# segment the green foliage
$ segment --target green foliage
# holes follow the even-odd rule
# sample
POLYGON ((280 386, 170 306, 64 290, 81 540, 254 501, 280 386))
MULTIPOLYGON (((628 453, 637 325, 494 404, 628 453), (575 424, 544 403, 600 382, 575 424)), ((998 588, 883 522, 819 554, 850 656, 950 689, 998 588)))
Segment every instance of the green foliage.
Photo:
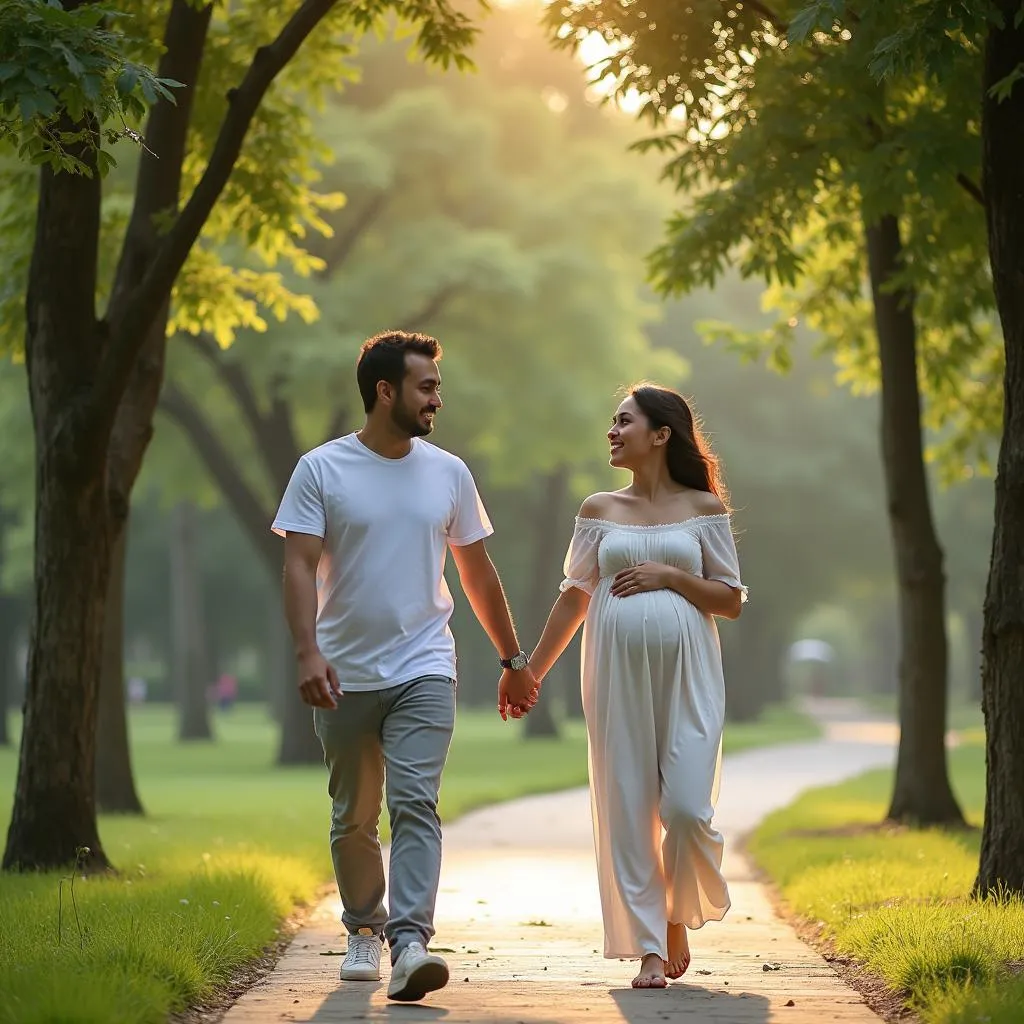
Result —
MULTIPOLYGON (((787 903, 800 916, 822 922, 840 954, 851 956, 900 992, 925 1021, 945 1024, 970 1020, 1011 1021, 1008 1009, 1019 990, 1010 975, 1024 952, 1024 904, 1019 899, 1001 902, 968 898, 976 872, 979 835, 876 827, 891 789, 891 773, 874 771, 857 780, 807 793, 788 808, 770 816, 754 835, 750 847, 759 864, 775 879, 787 903)), ((984 804, 984 747, 974 735, 950 755, 951 776, 970 819, 980 821, 984 804)))
POLYGON ((92 175, 94 167, 103 175, 115 164, 109 147, 124 138, 142 143, 136 128, 148 109, 159 100, 174 102, 174 91, 181 83, 158 77, 146 67, 125 56, 133 42, 121 31, 122 13, 107 4, 87 3, 66 11, 59 0, 0 0, 0 143, 15 147, 20 160, 65 172, 92 175))
POLYGON ((695 2, 684 9, 657 3, 623 5, 594 1, 571 7, 552 7, 550 17, 568 43, 598 31, 610 45, 605 85, 621 98, 633 88, 646 98, 641 111, 660 131, 641 145, 666 160, 665 173, 681 197, 662 244, 651 256, 650 267, 659 291, 674 294, 717 283, 728 266, 766 283, 765 307, 777 314, 772 327, 754 333, 715 325, 708 334, 726 340, 746 358, 763 358, 784 370, 799 326, 811 328, 837 360, 839 380, 863 392, 878 386, 872 307, 867 294, 863 226, 888 213, 900 217, 905 267, 890 284, 915 294, 929 426, 942 429, 947 475, 956 479, 970 462, 982 463, 990 439, 1001 426, 1001 357, 987 257, 984 215, 977 201, 980 160, 977 53, 962 47, 948 54, 948 75, 940 82, 908 70, 879 86, 867 69, 877 48, 901 27, 900 5, 870 4, 849 16, 843 2, 784 3, 767 8, 695 2))
MULTIPOLYGON (((547 55, 545 39, 522 12, 504 12, 485 27, 481 42, 490 57, 471 81, 459 74, 434 75, 398 89, 380 84, 413 72, 396 68, 393 44, 363 48, 361 84, 316 115, 313 132, 331 152, 322 166, 322 188, 347 196, 343 207, 325 214, 326 230, 308 240, 310 278, 287 274, 283 286, 306 291, 319 311, 315 321, 274 323, 261 338, 249 334, 221 358, 244 375, 267 415, 275 394, 286 402, 300 452, 324 440, 332 422, 350 430, 361 418, 353 372, 358 347, 367 336, 388 326, 436 332, 444 344, 445 393, 454 397, 439 419, 438 440, 470 456, 487 485, 515 486, 563 464, 581 472, 579 488, 594 483, 589 470, 604 450, 603 436, 618 385, 643 375, 679 382, 686 368, 679 355, 651 347, 643 328, 658 315, 644 287, 642 255, 655 242, 666 207, 666 193, 647 186, 639 159, 624 152, 633 135, 624 120, 592 113, 586 129, 547 102, 547 82, 518 86, 498 81, 504 57, 514 46, 532 67, 533 53, 547 55), (532 434, 544 443, 519 444, 528 399, 532 434)), ((172 346, 171 375, 191 394, 260 499, 272 510, 279 484, 264 473, 261 452, 216 373, 186 344, 172 346)), ((177 319, 190 333, 213 324, 177 319)), ((575 73, 570 56, 559 57, 575 73)))

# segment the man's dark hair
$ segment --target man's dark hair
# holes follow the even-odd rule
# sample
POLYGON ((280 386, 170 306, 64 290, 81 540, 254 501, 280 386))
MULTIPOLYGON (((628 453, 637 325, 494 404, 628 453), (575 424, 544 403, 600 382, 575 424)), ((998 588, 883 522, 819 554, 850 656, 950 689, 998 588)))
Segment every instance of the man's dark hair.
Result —
POLYGON ((382 379, 398 389, 406 374, 406 354, 412 352, 436 360, 441 359, 442 351, 440 343, 434 338, 425 334, 394 330, 379 333, 363 342, 357 364, 357 381, 365 412, 370 413, 377 402, 377 385, 382 379))

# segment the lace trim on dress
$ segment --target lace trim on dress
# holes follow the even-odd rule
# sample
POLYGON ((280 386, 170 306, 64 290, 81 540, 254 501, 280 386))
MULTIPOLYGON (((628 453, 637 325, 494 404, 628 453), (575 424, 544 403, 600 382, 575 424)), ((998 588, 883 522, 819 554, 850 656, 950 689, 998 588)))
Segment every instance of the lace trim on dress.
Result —
POLYGON ((591 593, 591 585, 590 581, 571 578, 566 577, 559 585, 559 591, 563 593, 574 587, 578 587, 587 593, 591 593))
POLYGON ((706 579, 715 581, 722 582, 734 589, 739 590, 741 595, 741 604, 748 602, 748 588, 736 579, 735 577, 718 575, 706 577, 706 579))
POLYGON ((602 519, 576 516, 577 525, 590 525, 631 530, 652 530, 683 527, 693 523, 699 523, 712 520, 729 520, 729 513, 719 513, 693 516, 685 520, 671 523, 655 524, 626 524, 602 519))

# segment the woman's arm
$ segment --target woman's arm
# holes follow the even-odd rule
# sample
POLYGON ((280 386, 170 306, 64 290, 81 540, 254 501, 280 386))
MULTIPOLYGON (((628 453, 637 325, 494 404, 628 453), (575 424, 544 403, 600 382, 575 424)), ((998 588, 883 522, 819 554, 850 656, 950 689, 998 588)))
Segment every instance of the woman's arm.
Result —
POLYGON ((564 651, 584 620, 590 601, 590 595, 578 587, 571 587, 559 595, 552 608, 541 636, 530 658, 530 666, 538 683, 541 682, 564 651))
POLYGON ((672 589, 704 613, 731 619, 739 618, 742 604, 742 595, 740 591, 718 580, 710 580, 662 563, 646 562, 621 571, 615 576, 610 591, 613 596, 626 597, 636 593, 659 589, 672 589))

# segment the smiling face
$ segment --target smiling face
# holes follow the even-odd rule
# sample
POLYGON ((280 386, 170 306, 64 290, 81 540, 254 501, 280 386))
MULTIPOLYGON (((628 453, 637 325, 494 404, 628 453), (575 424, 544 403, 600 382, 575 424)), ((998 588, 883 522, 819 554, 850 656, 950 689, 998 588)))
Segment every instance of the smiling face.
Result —
POLYGON ((618 407, 607 435, 610 446, 610 465, 619 468, 633 468, 650 458, 666 445, 671 432, 666 426, 654 430, 649 420, 633 397, 627 397, 618 407))
POLYGON ((418 353, 408 352, 405 357, 406 372, 400 387, 393 396, 390 411, 392 421, 399 430, 411 437, 427 436, 433 430, 436 413, 443 405, 439 394, 441 382, 436 361, 418 353))

